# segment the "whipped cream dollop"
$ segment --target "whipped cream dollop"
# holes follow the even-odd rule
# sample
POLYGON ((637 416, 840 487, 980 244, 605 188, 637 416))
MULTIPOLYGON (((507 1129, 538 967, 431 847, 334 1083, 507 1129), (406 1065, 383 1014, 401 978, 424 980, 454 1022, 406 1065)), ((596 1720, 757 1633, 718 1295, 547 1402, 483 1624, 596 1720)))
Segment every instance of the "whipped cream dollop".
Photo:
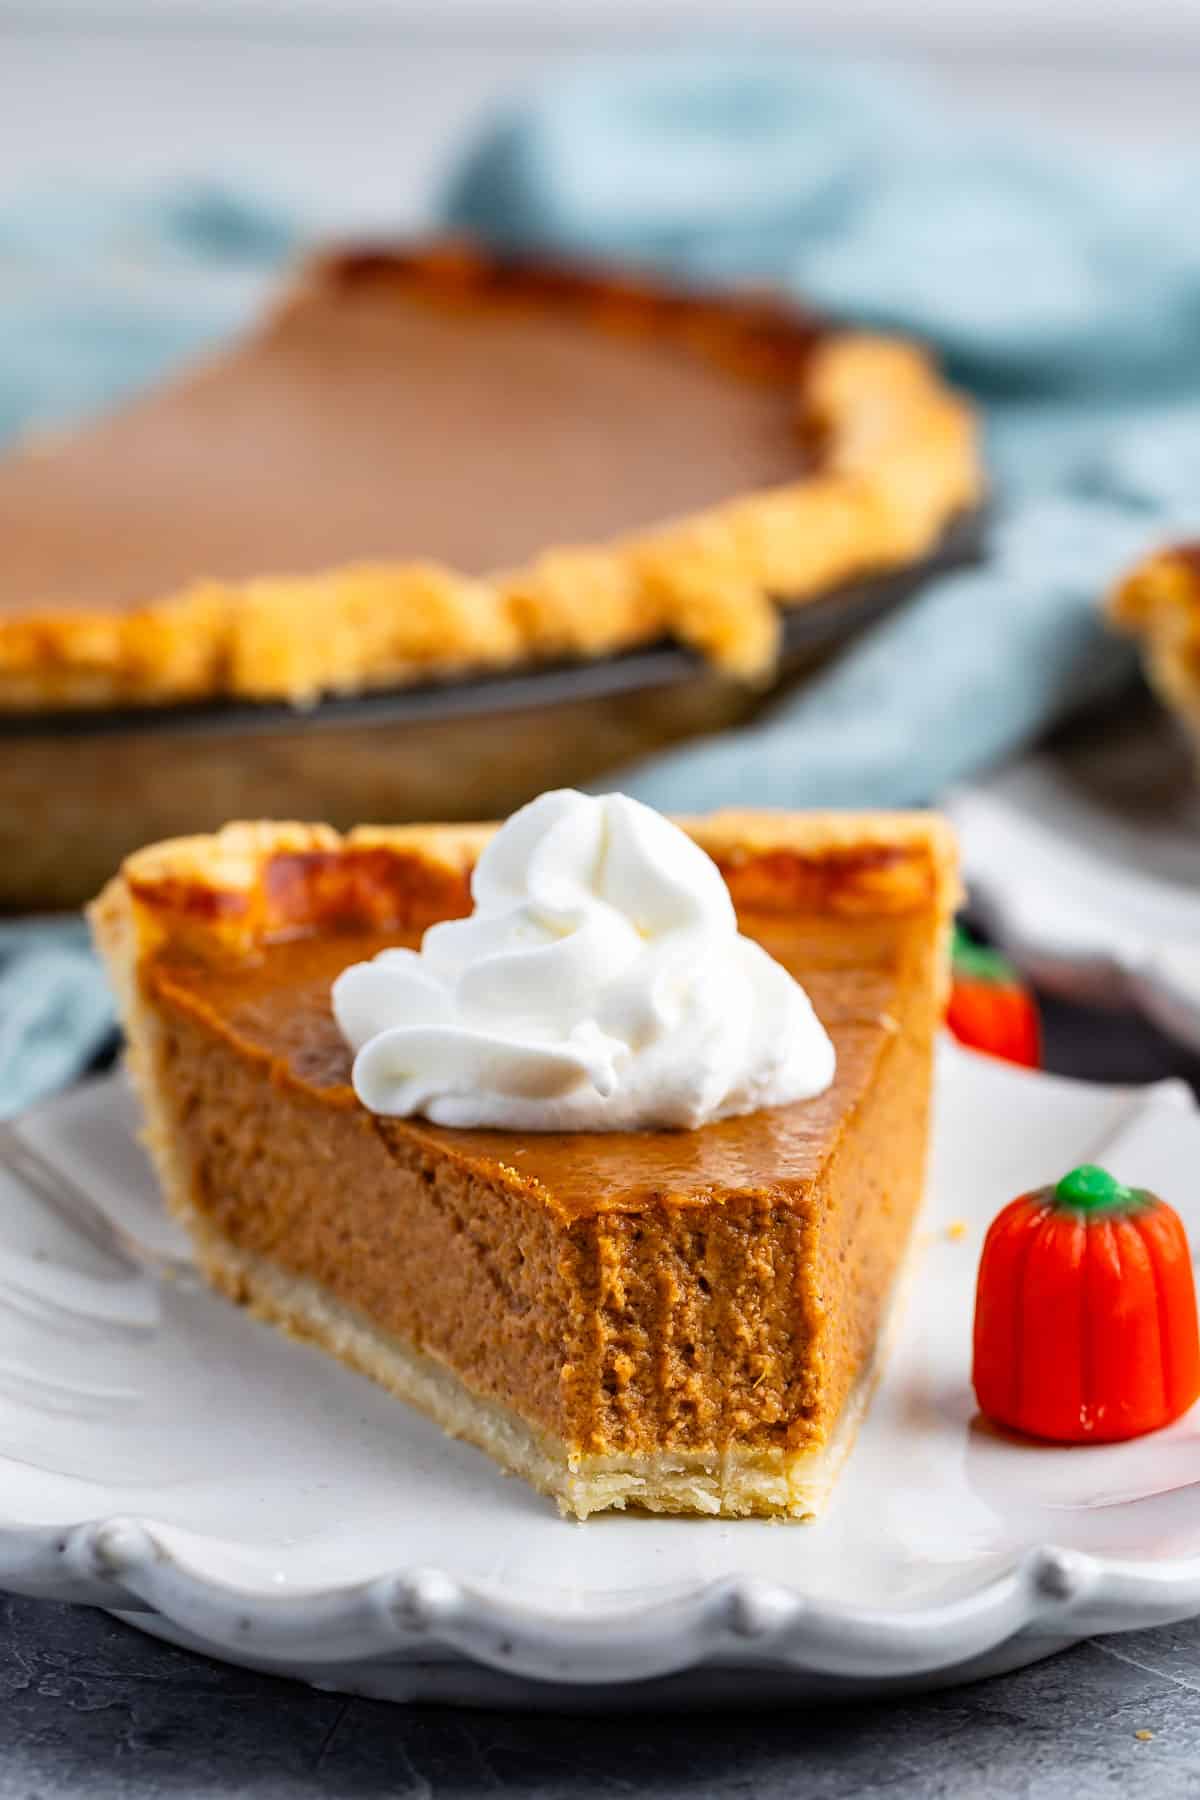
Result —
POLYGON ((440 1125, 538 1131, 690 1127, 818 1094, 834 1079, 835 1051, 803 988, 759 946, 740 934, 730 894, 714 862, 684 832, 653 810, 620 794, 593 798, 565 789, 545 794, 513 815, 486 847, 474 871, 472 916, 431 926, 417 951, 391 948, 344 971, 333 985, 334 1017, 355 1054, 352 1082, 364 1106, 381 1115, 422 1115, 440 1125))

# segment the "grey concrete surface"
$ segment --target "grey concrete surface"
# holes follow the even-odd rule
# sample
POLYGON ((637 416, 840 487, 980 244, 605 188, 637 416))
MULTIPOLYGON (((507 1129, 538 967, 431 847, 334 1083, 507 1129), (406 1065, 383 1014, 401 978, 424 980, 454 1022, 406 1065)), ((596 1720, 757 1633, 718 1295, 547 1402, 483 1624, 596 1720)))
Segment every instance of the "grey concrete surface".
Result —
POLYGON ((0 1606, 0 1800, 189 1800, 228 1794, 283 1800, 321 1795, 438 1800, 510 1795, 536 1800, 637 1796, 653 1800, 874 1800, 995 1800, 1002 1796, 1068 1800, 1129 1793, 1173 1797, 1200 1793, 1200 1622, 1086 1644, 1015 1675, 901 1704, 759 1713, 592 1718, 406 1708, 321 1694, 229 1667, 165 1646, 97 1612, 10 1598, 0 1606))

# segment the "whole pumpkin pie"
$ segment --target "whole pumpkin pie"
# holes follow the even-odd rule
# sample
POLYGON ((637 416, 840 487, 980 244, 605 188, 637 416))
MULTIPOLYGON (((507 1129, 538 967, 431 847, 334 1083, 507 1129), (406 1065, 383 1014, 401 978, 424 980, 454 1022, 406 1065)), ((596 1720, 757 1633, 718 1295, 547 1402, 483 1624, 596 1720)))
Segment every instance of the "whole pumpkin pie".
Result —
POLYGON ((76 434, 27 445, 0 465, 0 710, 119 707, 222 697, 295 702, 542 660, 599 656, 673 636, 739 677, 770 671, 780 630, 777 603, 799 603, 859 576, 918 563, 981 492, 973 415, 919 350, 901 341, 837 329, 784 302, 689 293, 641 281, 500 260, 458 245, 356 251, 312 260, 264 323, 231 349, 76 434))
POLYGON ((1148 678, 1158 694, 1183 724, 1200 754, 1200 542, 1187 542, 1161 549, 1131 570, 1112 593, 1109 610, 1113 622, 1138 640, 1148 678))
MULTIPOLYGON (((167 1201, 191 1233, 201 1268, 223 1293, 380 1382, 580 1515, 627 1505, 665 1512, 809 1516, 820 1508, 869 1398, 923 1186, 933 1043, 944 1005, 948 922, 958 893, 952 837, 936 816, 730 813, 685 822, 711 887, 699 912, 676 878, 650 881, 613 839, 591 852, 600 884, 625 880, 632 898, 620 920, 607 901, 583 912, 542 853, 539 878, 555 918, 543 929, 524 922, 497 962, 496 913, 529 893, 503 865, 473 879, 491 827, 363 828, 343 837, 324 827, 234 824, 215 836, 166 842, 131 857, 92 908, 93 927, 119 993, 150 1146, 167 1201), (477 1008, 517 1003, 525 1036, 538 1009, 577 1008, 587 983, 652 956, 654 1007, 621 975, 587 1023, 555 1037, 546 1073, 475 1029, 456 1035, 442 987, 450 939, 466 936, 486 965, 470 971, 477 1008), (671 1126, 607 1129, 604 1092, 628 1098, 639 1083, 671 1126), (510 1128, 472 1123, 499 1092, 510 1128), (793 1039, 803 1054, 789 1075, 783 1045, 793 1039), (579 1057, 588 1079, 561 1065, 579 1057)), ((529 846, 537 819, 583 797, 545 796, 506 828, 529 846)))

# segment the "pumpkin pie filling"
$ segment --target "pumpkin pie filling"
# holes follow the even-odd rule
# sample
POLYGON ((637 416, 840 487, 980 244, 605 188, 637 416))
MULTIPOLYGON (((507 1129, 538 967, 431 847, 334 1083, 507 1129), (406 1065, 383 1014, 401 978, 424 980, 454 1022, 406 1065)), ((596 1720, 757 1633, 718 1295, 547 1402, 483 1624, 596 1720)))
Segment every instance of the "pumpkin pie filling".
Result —
POLYGON ((96 932, 122 989, 134 1071, 147 1105, 154 1151, 169 1200, 190 1227, 207 1274, 232 1297, 378 1378, 582 1515, 607 1506, 641 1505, 655 1510, 808 1515, 819 1508, 868 1395, 922 1186, 933 1036, 941 1013, 946 922, 956 889, 945 828, 920 820, 767 823, 752 814, 695 827, 727 877, 742 930, 802 981, 837 1050, 837 1078, 823 1095, 685 1131, 533 1133, 453 1129, 367 1112, 350 1086, 351 1055, 331 1015, 330 986, 337 973, 388 945, 415 945, 428 922, 468 911, 466 876, 478 845, 448 831, 375 833, 308 846, 304 828, 234 828, 217 839, 181 841, 135 857, 95 907, 96 932))
POLYGON ((775 364, 793 380, 736 379, 707 357, 667 347, 653 327, 634 335, 596 328, 573 305, 538 305, 536 295, 498 287, 454 290, 383 264, 345 265, 251 341, 194 376, 47 453, 10 461, 0 477, 0 531, 11 548, 0 570, 0 611, 13 612, 30 598, 102 611, 185 586, 198 576, 231 583, 284 572, 307 576, 342 563, 396 561, 418 554, 473 576, 525 562, 553 542, 586 544, 715 504, 747 488, 783 483, 802 472, 806 453, 796 383, 820 327, 798 317, 787 363, 781 343, 775 364))

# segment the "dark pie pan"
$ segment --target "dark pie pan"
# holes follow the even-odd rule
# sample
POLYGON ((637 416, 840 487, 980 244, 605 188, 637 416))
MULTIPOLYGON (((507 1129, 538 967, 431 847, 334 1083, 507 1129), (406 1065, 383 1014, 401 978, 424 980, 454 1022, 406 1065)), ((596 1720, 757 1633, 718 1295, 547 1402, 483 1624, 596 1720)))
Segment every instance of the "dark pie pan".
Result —
POLYGON ((664 643, 605 659, 325 699, 304 711, 282 703, 210 702, 170 707, 0 715, 0 907, 10 911, 72 906, 92 895, 130 849, 159 838, 215 828, 230 818, 320 818, 342 827, 361 822, 499 817, 547 787, 585 782, 675 742, 740 723, 874 621, 907 599, 931 574, 978 558, 984 529, 981 513, 959 518, 932 555, 900 571, 854 583, 786 611, 778 682, 766 695, 734 682, 679 645, 664 643))

